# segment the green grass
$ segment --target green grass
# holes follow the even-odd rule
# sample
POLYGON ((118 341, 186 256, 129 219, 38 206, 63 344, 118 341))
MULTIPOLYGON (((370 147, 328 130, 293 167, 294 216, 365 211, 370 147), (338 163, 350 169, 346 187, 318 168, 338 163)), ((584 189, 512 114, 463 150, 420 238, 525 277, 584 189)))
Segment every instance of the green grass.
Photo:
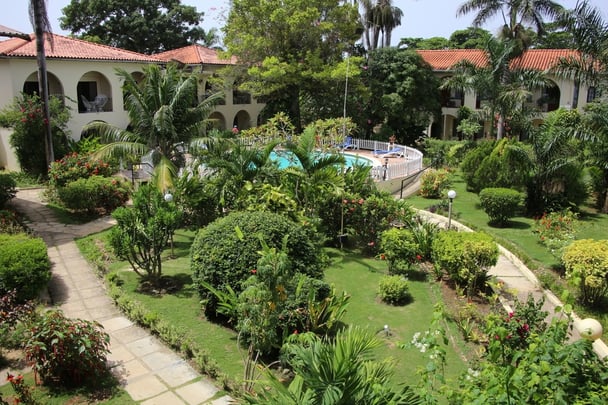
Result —
MULTIPOLYGON (((33 397, 39 404, 50 405, 63 405, 67 404, 74 405, 88 405, 93 403, 100 405, 124 405, 137 404, 130 397, 127 392, 116 387, 112 388, 95 390, 88 390, 84 388, 76 389, 61 389, 51 388, 44 386, 35 386, 33 371, 23 375, 26 385, 30 387, 33 397)), ((15 393, 11 385, 8 383, 0 387, 0 395, 11 404, 15 393)), ((4 382, 6 375, 1 376, 4 382)))
MULTIPOLYGON (((591 310, 577 305, 572 299, 576 292, 576 288, 567 284, 561 276, 563 271, 559 259, 540 243, 538 236, 534 232, 534 218, 519 216, 511 219, 507 227, 499 228, 488 225, 488 218, 484 211, 480 208, 477 194, 466 191, 466 185, 460 176, 456 174, 451 187, 458 193, 453 202, 453 219, 477 231, 483 231, 492 235, 497 242, 516 255, 533 271, 546 288, 551 289, 558 297, 575 304, 575 310, 579 316, 592 316, 601 322, 605 330, 608 329, 608 312, 604 310, 591 310), (563 291, 569 292, 566 296, 563 291)), ((576 233, 576 239, 607 239, 606 230, 608 226, 608 215, 596 213, 594 209, 583 205, 576 233)), ((419 196, 411 196, 406 199, 417 209, 426 209, 430 206, 438 204, 438 200, 426 199, 419 196)))
MULTIPOLYGON (((439 286, 429 281, 410 280, 410 291, 414 299, 411 303, 401 306, 394 306, 383 303, 377 297, 377 288, 380 278, 387 274, 387 265, 385 261, 364 257, 352 252, 333 249, 328 251, 333 262, 326 272, 326 280, 336 286, 337 291, 346 291, 351 297, 346 316, 344 320, 347 324, 359 325, 375 332, 384 343, 377 352, 379 358, 392 358, 396 360, 394 382, 416 385, 419 380, 418 370, 428 362, 426 355, 413 348, 404 349, 399 347, 400 344, 409 343, 416 332, 423 332, 430 328, 433 315, 433 307, 441 298, 439 286), (383 332, 384 325, 388 325, 390 330, 389 337, 383 332)), ((447 348, 446 378, 453 380, 469 367, 462 359, 462 349, 466 346, 458 335, 451 335, 456 343, 447 348)))

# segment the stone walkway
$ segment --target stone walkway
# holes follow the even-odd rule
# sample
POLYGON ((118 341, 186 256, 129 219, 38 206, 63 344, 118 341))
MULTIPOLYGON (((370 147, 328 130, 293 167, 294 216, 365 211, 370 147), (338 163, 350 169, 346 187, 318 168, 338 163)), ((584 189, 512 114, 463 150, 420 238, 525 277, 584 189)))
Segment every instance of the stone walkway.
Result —
POLYGON ((111 218, 107 217, 82 225, 65 225, 58 222, 53 213, 42 201, 40 189, 18 190, 17 196, 10 202, 12 206, 27 217, 29 228, 46 242, 52 265, 52 276, 49 286, 50 301, 69 317, 97 321, 103 325, 111 340, 111 353, 108 357, 111 366, 132 399, 143 405, 166 405, 231 404, 233 399, 219 390, 214 384, 194 370, 187 362, 144 329, 135 324, 123 315, 108 296, 104 285, 80 253, 73 239, 102 231, 113 225, 111 218))

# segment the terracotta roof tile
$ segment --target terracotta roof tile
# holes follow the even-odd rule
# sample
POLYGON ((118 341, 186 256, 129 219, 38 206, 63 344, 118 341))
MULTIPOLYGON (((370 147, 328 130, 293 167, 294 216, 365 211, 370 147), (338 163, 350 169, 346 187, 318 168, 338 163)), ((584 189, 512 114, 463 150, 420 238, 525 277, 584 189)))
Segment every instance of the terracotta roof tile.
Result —
MULTIPOLYGON (((53 50, 48 42, 45 42, 45 51, 47 59, 75 59, 98 60, 140 62, 161 62, 163 61, 153 56, 138 53, 114 47, 94 43, 51 33, 53 36, 53 50)), ((36 57, 36 45, 34 40, 30 41, 16 38, 0 42, 0 56, 9 57, 36 57)), ((32 34, 30 38, 34 39, 36 37, 32 34)))
MULTIPOLYGON (((419 50, 417 51, 428 64, 436 71, 447 71, 451 70, 452 66, 463 60, 468 60, 474 63, 478 66, 484 66, 487 62, 485 51, 478 49, 452 49, 448 50, 419 50)), ((566 49, 532 49, 525 52, 520 58, 514 59, 512 63, 528 69, 542 70, 546 70, 556 65, 560 58, 579 55, 577 51, 566 49)))
POLYGON ((195 44, 184 47, 156 54, 153 56, 166 61, 177 61, 187 65, 208 64, 219 64, 223 65, 234 64, 237 62, 235 56, 230 59, 221 59, 219 55, 219 51, 202 46, 202 45, 195 44))

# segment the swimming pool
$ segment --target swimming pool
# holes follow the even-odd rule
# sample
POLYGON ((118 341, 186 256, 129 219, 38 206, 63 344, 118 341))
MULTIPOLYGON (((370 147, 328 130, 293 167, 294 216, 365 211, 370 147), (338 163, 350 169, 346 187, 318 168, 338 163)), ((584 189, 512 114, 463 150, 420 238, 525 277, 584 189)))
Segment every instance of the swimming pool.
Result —
MULTIPOLYGON (((301 166, 298 160, 291 152, 284 150, 278 151, 273 151, 270 156, 271 160, 278 163, 278 168, 283 169, 294 166, 301 167, 301 166)), ((345 159, 345 167, 349 168, 357 165, 372 166, 375 164, 371 159, 351 154, 346 153, 342 153, 345 159)), ((327 153, 319 153, 319 157, 320 156, 330 155, 327 153)))

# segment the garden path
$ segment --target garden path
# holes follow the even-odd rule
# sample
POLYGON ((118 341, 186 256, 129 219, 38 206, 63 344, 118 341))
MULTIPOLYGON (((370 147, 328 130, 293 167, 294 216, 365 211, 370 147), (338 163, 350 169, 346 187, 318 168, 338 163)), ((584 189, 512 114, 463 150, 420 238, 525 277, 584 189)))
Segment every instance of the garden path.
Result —
POLYGON ((134 323, 124 316, 109 297, 103 283, 80 253, 74 239, 101 231, 113 225, 113 221, 109 216, 81 225, 67 225, 59 223, 54 214, 41 200, 42 189, 24 189, 19 191, 10 204, 27 218, 27 225, 34 233, 45 241, 52 264, 52 276, 49 286, 49 304, 62 310, 67 317, 98 321, 110 336, 111 354, 107 357, 113 371, 133 400, 143 405, 168 405, 229 404, 233 399, 221 394, 219 389, 209 380, 198 373, 184 360, 147 331, 134 323))

